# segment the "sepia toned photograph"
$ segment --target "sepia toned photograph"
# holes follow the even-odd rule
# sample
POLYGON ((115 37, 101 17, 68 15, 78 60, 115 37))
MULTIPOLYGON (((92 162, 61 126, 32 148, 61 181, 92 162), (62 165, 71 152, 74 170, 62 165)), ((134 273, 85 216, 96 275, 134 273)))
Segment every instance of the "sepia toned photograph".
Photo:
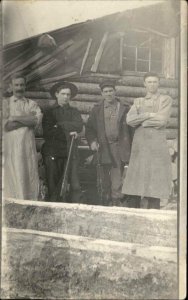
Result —
POLYGON ((187 76, 186 72, 187 52, 187 6, 184 0, 124 0, 120 1, 56 0, 3 0, 1 4, 1 100, 2 183, 1 192, 1 299, 144 299, 186 299, 186 166, 187 157, 186 148, 187 76))

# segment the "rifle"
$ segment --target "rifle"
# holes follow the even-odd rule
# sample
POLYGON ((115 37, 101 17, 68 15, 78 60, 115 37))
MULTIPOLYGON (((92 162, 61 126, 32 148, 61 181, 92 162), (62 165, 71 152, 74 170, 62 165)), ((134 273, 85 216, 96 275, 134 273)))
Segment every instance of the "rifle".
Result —
POLYGON ((68 156, 66 163, 63 179, 60 192, 60 197, 62 197, 62 199, 65 199, 65 197, 68 191, 69 191, 70 185, 68 182, 69 171, 71 155, 72 155, 72 151, 75 138, 74 134, 72 137, 70 146, 68 156))
POLYGON ((102 177, 101 170, 101 166, 99 158, 99 154, 98 149, 97 147, 97 153, 96 151, 97 157, 97 190, 100 197, 100 205, 103 205, 103 190, 102 177))

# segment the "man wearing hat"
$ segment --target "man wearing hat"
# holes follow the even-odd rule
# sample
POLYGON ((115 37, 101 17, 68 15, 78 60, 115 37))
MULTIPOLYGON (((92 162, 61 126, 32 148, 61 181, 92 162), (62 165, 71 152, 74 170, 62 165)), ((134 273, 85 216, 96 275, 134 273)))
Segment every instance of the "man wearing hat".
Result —
POLYGON ((131 143, 130 127, 126 123, 126 116, 129 109, 127 105, 120 102, 116 95, 115 82, 105 80, 100 85, 101 92, 103 99, 101 102, 96 104, 90 114, 86 127, 86 137, 90 146, 92 151, 97 151, 101 166, 103 197, 103 205, 121 205, 121 200, 123 196, 121 192, 123 171, 124 165, 129 162, 131 143))
MULTIPOLYGON (((69 103, 71 99, 75 97, 77 93, 77 88, 74 84, 67 82, 63 81, 56 84, 51 88, 50 92, 53 98, 57 99, 57 103, 50 109, 45 112, 42 123, 43 127, 43 133, 45 141, 42 149, 42 153, 44 158, 44 163, 46 168, 48 191, 49 200, 54 201, 59 200, 54 198, 54 194, 57 189, 62 178, 67 158, 71 137, 73 135, 77 138, 78 133, 82 131, 83 126, 83 122, 81 116, 79 112, 75 107, 71 107, 69 103)), ((71 165, 70 183, 73 190, 80 190, 79 180, 77 174, 77 154, 76 147, 74 147, 71 165)))

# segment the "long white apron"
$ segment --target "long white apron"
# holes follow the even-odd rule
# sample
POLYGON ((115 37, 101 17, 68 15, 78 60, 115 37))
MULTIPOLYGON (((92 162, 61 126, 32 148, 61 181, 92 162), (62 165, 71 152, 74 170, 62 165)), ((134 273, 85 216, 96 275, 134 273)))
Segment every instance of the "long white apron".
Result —
MULTIPOLYGON (((39 182, 38 169, 37 156, 34 133, 32 128, 23 127, 18 129, 7 132, 4 133, 4 196, 19 199, 28 199, 37 200, 39 191, 39 182)), ((26 99, 26 101, 19 100, 10 102, 10 115, 21 115, 28 114, 32 112, 36 114, 40 112, 33 102, 33 101, 26 99)))

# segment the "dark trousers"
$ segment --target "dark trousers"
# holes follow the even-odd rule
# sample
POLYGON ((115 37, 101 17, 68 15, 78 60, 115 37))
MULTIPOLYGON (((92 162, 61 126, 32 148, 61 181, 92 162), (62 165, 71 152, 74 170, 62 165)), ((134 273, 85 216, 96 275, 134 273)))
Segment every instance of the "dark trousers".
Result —
MULTIPOLYGON (((47 156, 45 155, 43 159, 44 159, 44 163, 45 165, 47 182, 48 190, 48 199, 51 201, 57 201, 59 197, 59 194, 63 177, 65 167, 67 159, 66 158, 58 157, 47 156)), ((81 196, 80 186, 78 174, 78 159, 74 158, 71 161, 71 163, 68 178, 69 178, 71 193, 71 197, 73 202, 79 202, 79 199, 81 196)))
POLYGON ((48 189, 48 198, 51 198, 57 187, 59 182, 63 175, 64 169, 66 162, 66 158, 56 157, 48 156, 44 156, 44 162, 46 170, 46 174, 48 189))

